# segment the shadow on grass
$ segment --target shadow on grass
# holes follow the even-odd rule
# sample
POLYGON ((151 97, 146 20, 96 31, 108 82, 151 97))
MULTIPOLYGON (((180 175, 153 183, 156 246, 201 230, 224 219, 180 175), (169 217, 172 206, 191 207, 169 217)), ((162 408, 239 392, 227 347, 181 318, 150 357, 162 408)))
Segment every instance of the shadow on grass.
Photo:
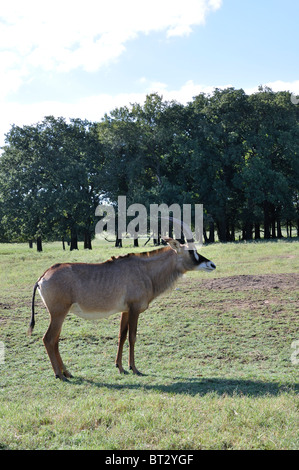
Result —
POLYGON ((216 394, 220 396, 225 394, 230 396, 235 395, 251 397, 266 396, 276 396, 283 392, 288 391, 299 392, 299 384, 293 384, 270 382, 255 381, 249 380, 238 380, 218 378, 207 378, 200 379, 190 378, 186 378, 176 381, 179 377, 171 377, 167 376, 167 379, 172 378, 173 384, 144 384, 141 376, 140 383, 123 383, 108 383, 81 378, 79 377, 71 380, 74 385, 88 384, 95 387, 102 388, 106 388, 116 390, 136 390, 155 391, 163 393, 176 394, 184 394, 194 396, 196 395, 203 396, 210 393, 216 394))

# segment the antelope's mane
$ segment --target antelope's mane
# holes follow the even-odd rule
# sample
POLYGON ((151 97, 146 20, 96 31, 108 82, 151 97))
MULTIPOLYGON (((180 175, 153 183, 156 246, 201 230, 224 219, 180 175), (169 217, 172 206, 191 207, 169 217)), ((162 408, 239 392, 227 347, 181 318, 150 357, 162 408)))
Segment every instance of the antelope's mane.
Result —
POLYGON ((132 252, 124 255, 114 256, 113 256, 103 263, 108 263, 115 262, 122 259, 135 258, 151 258, 166 252, 170 250, 171 249, 169 246, 165 246, 167 247, 164 247, 145 252, 135 253, 132 252))

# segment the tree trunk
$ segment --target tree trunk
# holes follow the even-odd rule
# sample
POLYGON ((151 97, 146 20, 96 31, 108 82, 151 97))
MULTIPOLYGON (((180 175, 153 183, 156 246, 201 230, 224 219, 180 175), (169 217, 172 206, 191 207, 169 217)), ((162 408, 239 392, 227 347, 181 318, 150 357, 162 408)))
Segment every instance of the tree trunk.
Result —
POLYGON ((260 224, 256 223, 254 225, 255 240, 261 239, 260 238, 260 224))
POLYGON ((283 238, 281 227, 281 222, 279 218, 277 221, 277 237, 279 238, 283 238))
POLYGON ((171 220, 169 220, 169 238, 173 238, 174 234, 173 236, 173 227, 174 229, 173 225, 173 221, 171 220))
POLYGON ((270 230, 271 216, 270 207, 270 203, 267 202, 269 201, 264 201, 263 207, 264 213, 264 239, 270 239, 271 237, 270 230))
POLYGON ((84 249, 88 249, 91 250, 92 248, 91 236, 89 232, 87 231, 85 231, 84 236, 84 249))
POLYGON ((71 240, 70 247, 70 251, 77 250, 78 250, 78 242, 77 233, 75 229, 72 229, 71 234, 71 240))
POLYGON ((251 222, 247 221, 246 221, 242 231, 243 231, 243 239, 246 240, 252 240, 253 236, 252 234, 253 230, 253 224, 251 222))
POLYGON ((37 250, 38 252, 42 252, 42 240, 41 236, 38 236, 36 241, 37 245, 37 250))
POLYGON ((274 215, 272 215, 271 222, 271 236, 274 240, 276 237, 276 228, 275 219, 274 215))
POLYGON ((115 247, 117 247, 121 248, 122 246, 122 239, 117 236, 116 239, 115 243, 115 247))
POLYGON ((31 238, 28 242, 29 244, 29 248, 32 249, 33 247, 33 241, 31 238))
POLYGON ((158 234, 158 238, 154 238, 153 240, 154 246, 160 246, 161 242, 160 234, 158 234))
POLYGON ((206 229, 204 227, 203 229, 203 235, 204 243, 208 243, 209 241, 207 235, 206 229))
POLYGON ((217 227, 218 237, 220 242, 226 242, 227 240, 226 226, 226 222, 224 218, 217 222, 217 227))
POLYGON ((230 241, 234 242, 235 240, 235 227, 234 223, 232 223, 230 235, 230 241))
POLYGON ((209 243, 214 243, 215 241, 215 229, 214 222, 210 222, 209 227, 209 240, 208 238, 209 243))

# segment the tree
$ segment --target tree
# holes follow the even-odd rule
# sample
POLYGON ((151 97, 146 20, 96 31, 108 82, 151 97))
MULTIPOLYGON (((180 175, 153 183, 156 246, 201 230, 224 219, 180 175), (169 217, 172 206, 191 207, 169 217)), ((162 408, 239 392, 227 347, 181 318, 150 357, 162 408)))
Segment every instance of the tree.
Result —
POLYGON ((1 192, 6 195, 6 216, 10 226, 18 233, 18 239, 25 239, 45 237, 49 239, 66 236, 71 237, 73 244, 71 248, 75 247, 78 234, 85 233, 90 246, 90 236, 94 223, 94 213, 98 200, 101 162, 100 147, 94 125, 86 121, 77 120, 71 120, 69 124, 62 118, 56 119, 50 115, 35 126, 13 127, 6 137, 6 146, 0 162, 0 170, 1 192))
POLYGON ((251 206, 255 215, 259 214, 257 220, 258 224, 264 223, 264 238, 281 236, 281 221, 295 217, 296 210, 294 202, 298 193, 299 169, 299 150, 298 146, 299 136, 297 109, 291 102, 289 93, 285 92, 274 93, 270 88, 260 88, 259 92, 250 96, 249 101, 252 107, 252 112, 249 119, 249 130, 246 141, 246 151, 242 171, 245 199, 246 203, 251 206), (261 221, 261 212, 264 216, 261 221))
MULTIPOLYGON (((193 194, 203 203, 206 210, 206 216, 211 232, 213 228, 213 221, 216 225, 219 239, 223 241, 233 240, 236 228, 239 221, 239 205, 241 194, 241 190, 238 184, 235 184, 235 177, 240 171, 242 163, 243 144, 246 132, 246 119, 249 109, 247 97, 243 90, 237 90, 231 88, 224 90, 216 90, 210 98, 202 94, 195 98, 193 102, 188 105, 193 113, 189 136, 189 147, 191 154, 191 174, 195 176, 192 188, 193 194)), ((215 236, 211 233, 213 241, 215 236)))
MULTIPOLYGON (((105 176, 105 196, 112 204, 116 204, 119 195, 126 195, 128 204, 136 202, 144 204, 149 210, 150 203, 163 202, 171 204, 180 192, 172 181, 172 153, 174 137, 180 128, 180 123, 183 106, 173 102, 163 102, 162 97, 156 94, 152 94, 146 97, 144 105, 134 104, 130 108, 126 107, 115 110, 100 123, 98 128, 100 141, 103 146, 105 159, 103 167, 105 176)), ((135 240, 135 244, 139 243, 135 240)))
MULTIPOLYGON (((128 205, 136 202, 145 205, 149 213, 149 204, 204 204, 204 235, 206 241, 215 241, 216 230, 220 241, 234 241, 238 230, 244 240, 260 238, 263 232, 265 238, 283 236, 282 226, 286 224, 289 235, 295 223, 299 234, 299 131, 298 122, 299 106, 292 104, 289 92, 274 93, 270 88, 260 88, 257 94, 248 95, 241 89, 228 88, 224 90, 217 89, 210 95, 200 94, 185 106, 173 101, 165 101, 157 94, 148 95, 143 103, 115 109, 98 123, 73 119, 67 122, 63 119, 50 116, 33 126, 13 127, 6 137, 6 145, 0 161, 0 190, 1 240, 14 240, 71 239, 71 249, 77 248, 78 237, 83 240, 85 248, 91 248, 91 237, 95 227, 95 207, 102 201, 111 203, 117 208, 118 195, 126 196, 128 205)), ((116 245, 122 241, 117 237, 116 245)))

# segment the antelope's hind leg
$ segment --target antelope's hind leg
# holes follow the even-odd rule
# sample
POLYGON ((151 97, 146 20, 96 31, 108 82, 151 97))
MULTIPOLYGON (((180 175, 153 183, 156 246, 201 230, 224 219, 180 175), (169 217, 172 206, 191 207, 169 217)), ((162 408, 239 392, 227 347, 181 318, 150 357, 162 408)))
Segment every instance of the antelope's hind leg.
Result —
POLYGON ((70 373, 66 368, 61 358, 59 351, 59 338, 63 322, 66 316, 67 312, 64 311, 57 314, 50 313, 51 319, 48 329, 43 338, 43 341, 49 357, 56 377, 64 381, 73 376, 70 373))
POLYGON ((55 351, 56 355, 60 370, 61 370, 64 377, 63 376, 63 380, 70 378, 73 378, 73 375, 68 371, 61 358, 59 351, 59 345, 57 340, 57 344, 55 347, 55 351))
POLYGON ((130 309, 129 314, 129 366, 130 370, 132 370, 134 374, 141 376, 144 375, 136 368, 135 363, 135 345, 137 333, 137 327, 139 315, 139 311, 133 310, 135 309, 130 309))
POLYGON ((123 369, 122 365, 122 361, 123 347, 127 337, 129 331, 129 369, 133 371, 134 374, 138 375, 142 375, 137 369, 135 365, 134 352, 136 339, 138 318, 140 313, 131 308, 128 312, 123 312, 121 316, 119 335, 118 348, 116 360, 116 367, 118 367, 120 373, 126 374, 127 372, 123 369))

